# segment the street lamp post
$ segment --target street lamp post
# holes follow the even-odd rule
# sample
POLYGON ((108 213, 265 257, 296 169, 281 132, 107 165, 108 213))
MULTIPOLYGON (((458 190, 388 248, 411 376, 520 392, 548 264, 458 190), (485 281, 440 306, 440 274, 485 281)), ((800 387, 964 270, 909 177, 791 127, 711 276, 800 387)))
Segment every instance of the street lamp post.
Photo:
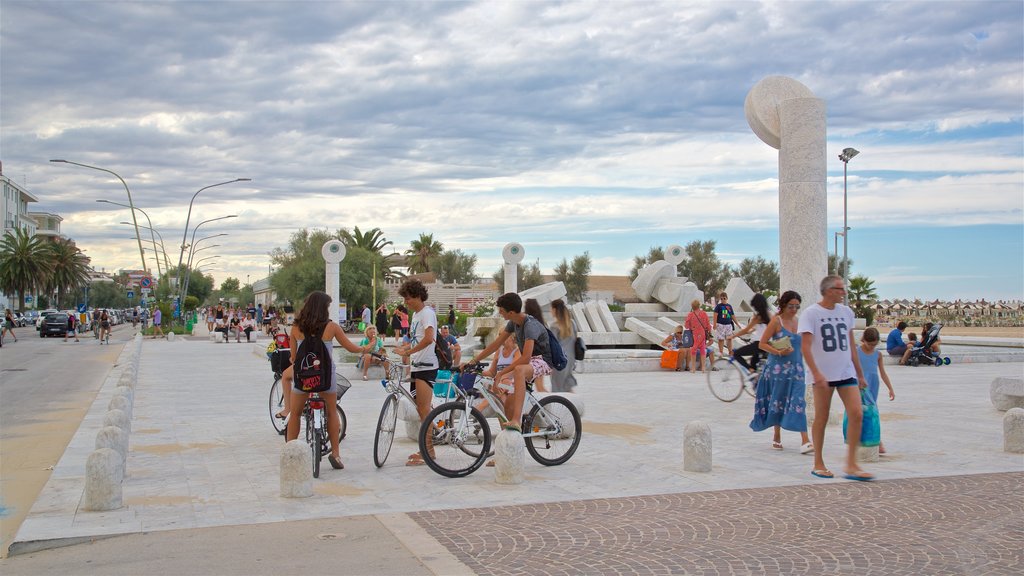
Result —
POLYGON ((186 276, 183 290, 180 294, 180 302, 184 304, 184 299, 187 295, 187 292, 191 275, 192 260, 195 253, 203 249, 196 249, 196 246, 201 242, 207 239, 227 235, 227 233, 220 233, 218 234, 212 235, 205 237, 193 242, 190 247, 190 254, 186 266, 186 276))
MULTIPOLYGON (((188 259, 189 264, 185 264, 187 269, 190 265, 192 257, 191 252, 195 245, 195 236, 198 229, 205 224, 214 221, 237 217, 237 215, 229 215, 221 217, 205 220, 196 225, 196 226, 193 230, 191 241, 189 244, 190 250, 190 255, 188 259)), ((183 298, 188 293, 179 288, 179 300, 183 302, 183 298)), ((186 271, 186 278, 188 277, 188 273, 186 271)), ((180 262, 179 264, 179 271, 180 269, 180 262)), ((183 248, 185 246, 183 242, 183 248)))
POLYGON ((844 293, 844 304, 848 305, 848 290, 849 286, 848 271, 848 234, 849 227, 847 221, 847 170, 849 161, 860 153, 858 150, 849 147, 842 150, 839 158, 844 164, 844 176, 843 217, 843 231, 844 245, 843 260, 844 264, 843 269, 844 286, 848 289, 844 293))
MULTIPOLYGON (((192 208, 194 201, 198 194, 207 189, 236 182, 251 181, 251 178, 236 178, 236 179, 219 183, 201 188, 191 198, 190 202, 183 234, 183 238, 179 254, 178 271, 180 275, 180 270, 186 245, 185 243, 188 233, 188 227, 192 208)), ((178 283, 180 289, 180 281, 178 283)))
POLYGON ((70 164, 100 171, 108 173, 118 178, 123 185, 126 191, 132 215, 132 219, 135 224, 136 239, 137 241, 144 272, 148 272, 146 265, 142 244, 135 215, 135 210, 131 196, 130 189, 122 177, 116 173, 107 169, 89 165, 60 159, 53 159, 49 162, 70 164))
POLYGON ((153 234, 154 229, 150 218, 146 212, 143 209, 120 203, 100 199, 95 201, 99 203, 105 203, 132 209, 132 210, 141 212, 146 218, 149 225, 148 227, 141 225, 133 224, 140 228, 147 228, 150 230, 152 243, 157 256, 158 277, 163 275, 160 268, 159 255, 159 251, 157 251, 155 238, 153 234))
MULTIPOLYGON (((159 244, 160 249, 159 253, 163 253, 164 263, 164 272, 169 274, 170 268, 169 259, 167 255, 164 241, 161 233, 157 229, 143 225, 139 225, 140 228, 151 230, 151 234, 155 233, 159 240, 154 242, 154 247, 159 244)), ((132 223, 123 221, 118 224, 128 225, 132 225, 132 223)))

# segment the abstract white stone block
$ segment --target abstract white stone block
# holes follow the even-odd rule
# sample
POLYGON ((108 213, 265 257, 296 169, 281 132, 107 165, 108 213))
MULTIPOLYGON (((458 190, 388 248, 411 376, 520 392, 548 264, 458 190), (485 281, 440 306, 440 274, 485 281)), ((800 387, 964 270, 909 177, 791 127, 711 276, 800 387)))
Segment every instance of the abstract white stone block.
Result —
POLYGON ((563 283, 559 281, 543 284, 518 293, 524 302, 531 298, 536 300, 546 320, 546 323, 550 322, 550 304, 553 300, 560 299, 565 301, 567 293, 563 283))
POLYGON ((572 314, 572 316, 576 323, 578 332, 583 333, 589 333, 594 331, 585 312, 585 305, 581 302, 577 302, 568 307, 572 314))
POLYGON ((712 468, 712 438, 710 426, 701 421, 694 421, 686 424, 684 429, 683 448, 683 458, 684 470, 694 472, 710 472, 712 468))
POLYGON ((593 332, 598 333, 605 333, 607 330, 601 317, 595 301, 588 301, 583 304, 584 313, 593 332))
POLYGON ((83 495, 82 508, 88 511, 105 511, 114 510, 122 507, 122 484, 124 471, 122 464, 122 456, 115 450, 111 448, 100 448, 90 453, 87 459, 86 468, 85 490, 83 495))
POLYGON ((650 302, 659 280, 677 277, 676 270, 676 266, 664 260, 660 260, 649 264, 640 270, 636 279, 632 282, 632 286, 639 299, 644 302, 650 302))
POLYGON ((286 443, 282 449, 280 460, 280 496, 287 498, 303 498, 313 496, 312 457, 308 446, 304 441, 296 439, 286 443))
POLYGON ((997 410, 1003 411, 1007 411, 1013 408, 1024 408, 1024 378, 1018 378, 996 377, 990 385, 990 399, 997 410))
POLYGON ((606 301, 602 300, 597 301, 598 312, 608 332, 617 333, 621 331, 618 326, 616 321, 606 301))
POLYGON ((497 435, 494 442, 495 460, 495 482, 499 484, 521 484, 525 479, 525 449, 522 435, 514 431, 502 429, 497 435))
POLYGON ((1004 416, 1003 421, 1004 443, 1004 451, 1012 453, 1024 453, 1024 408, 1016 407, 1008 409, 1004 416))
POLYGON ((731 278, 726 287, 725 291, 729 299, 729 304, 733 306, 734 311, 738 311, 742 310, 748 312, 753 312, 750 302, 754 294, 753 290, 749 286, 742 278, 738 277, 731 278))

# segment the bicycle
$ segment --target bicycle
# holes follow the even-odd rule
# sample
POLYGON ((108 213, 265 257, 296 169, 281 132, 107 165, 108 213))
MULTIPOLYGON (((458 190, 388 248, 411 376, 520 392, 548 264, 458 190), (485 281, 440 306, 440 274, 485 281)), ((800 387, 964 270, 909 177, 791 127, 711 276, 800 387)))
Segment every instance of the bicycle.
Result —
MULTIPOLYGON (((406 369, 415 365, 400 364, 391 360, 386 353, 374 353, 374 357, 382 361, 386 375, 381 381, 382 386, 388 394, 381 409, 375 434, 373 459, 376 467, 380 468, 385 464, 391 449, 397 424, 398 408, 400 397, 404 397, 415 405, 415 394, 402 386, 402 377, 406 369)), ((447 384, 452 382, 439 379, 434 384, 447 384)), ((454 390, 454 386, 448 386, 448 390, 454 390)))
MULTIPOLYGON (((289 349, 277 349, 276 351, 268 353, 274 372, 274 381, 270 389, 269 406, 270 419, 275 430, 279 435, 285 435, 287 426, 287 417, 282 418, 277 415, 284 407, 284 399, 282 385, 282 375, 288 364, 282 360, 287 358, 290 353, 289 349)), ((339 415, 340 427, 339 442, 345 438, 347 433, 347 417, 340 404, 342 396, 352 384, 341 373, 336 373, 336 377, 339 388, 336 407, 339 415)))
POLYGON ((706 374, 707 383, 712 394, 721 401, 732 402, 739 398, 744 391, 751 397, 755 397, 755 388, 760 375, 760 370, 749 371, 733 357, 730 355, 716 359, 711 368, 706 374))
MULTIPOLYGON (((312 456, 312 469, 314 479, 319 477, 321 461, 324 455, 330 453, 330 443, 326 428, 326 420, 325 403, 319 393, 313 392, 307 397, 302 414, 305 421, 305 439, 311 450, 312 456)), ((339 399, 351 386, 347 379, 337 374, 338 395, 339 399)), ((339 414, 342 418, 341 423, 345 427, 344 413, 338 404, 339 414)), ((338 442, 344 437, 344 432, 340 430, 338 442)))
MULTIPOLYGON (((458 398, 435 407, 421 425, 419 436, 420 453, 428 466, 436 473, 451 478, 467 476, 481 467, 491 454, 491 433, 486 418, 473 402, 483 398, 502 424, 508 421, 502 403, 490 389, 495 379, 481 375, 486 364, 477 364, 461 374, 457 381, 458 398), (433 452, 429 449, 426 440, 428 432, 432 434, 433 452)), ((569 460, 578 448, 582 435, 582 424, 577 408, 563 397, 551 395, 538 400, 534 395, 532 382, 527 382, 521 431, 527 450, 535 461, 546 466, 559 465, 569 460)))

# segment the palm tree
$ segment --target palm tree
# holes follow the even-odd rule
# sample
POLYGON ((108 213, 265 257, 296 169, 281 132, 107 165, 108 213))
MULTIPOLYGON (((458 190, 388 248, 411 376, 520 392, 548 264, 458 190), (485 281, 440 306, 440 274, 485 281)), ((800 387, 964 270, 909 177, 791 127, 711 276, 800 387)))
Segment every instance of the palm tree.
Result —
POLYGON ((406 256, 406 264, 409 270, 410 274, 414 274, 424 272, 430 272, 429 260, 440 255, 444 249, 442 243, 433 239, 433 235, 421 233, 419 239, 410 242, 410 248, 405 252, 406 256))
POLYGON ((54 268, 46 244, 40 237, 32 235, 21 229, 8 232, 0 242, 0 289, 8 293, 17 293, 19 297, 19 310, 24 310, 25 294, 46 286, 47 281, 54 268))
POLYGON ((347 246, 358 247, 365 249, 376 254, 381 254, 384 247, 394 244, 390 241, 385 239, 382 231, 378 228, 374 228, 364 233, 360 231, 359 226, 354 226, 353 231, 351 233, 346 229, 339 230, 341 239, 347 246))
POLYGON ((48 245, 48 249, 53 268, 46 284, 48 289, 56 291, 58 295, 58 302, 63 301, 63 296, 88 283, 89 277, 89 260, 73 242, 69 240, 60 239, 48 245))
POLYGON ((870 326, 873 317, 873 310, 871 306, 877 299, 877 294, 875 290, 873 281, 862 275, 858 275, 851 278, 849 284, 849 297, 850 303, 858 316, 866 318, 870 326))

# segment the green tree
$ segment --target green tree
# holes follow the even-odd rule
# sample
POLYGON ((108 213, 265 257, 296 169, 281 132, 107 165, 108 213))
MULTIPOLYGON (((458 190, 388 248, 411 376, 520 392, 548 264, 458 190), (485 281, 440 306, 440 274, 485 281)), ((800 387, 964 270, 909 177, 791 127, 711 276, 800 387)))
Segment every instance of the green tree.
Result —
MULTIPOLYGON (((320 250, 324 243, 337 237, 322 229, 312 230, 302 229, 292 234, 287 248, 275 248, 271 253, 271 260, 276 269, 270 278, 270 284, 280 300, 299 306, 310 292, 316 290, 325 291, 325 269, 320 250)), ((358 247, 347 248, 345 260, 340 265, 340 297, 352 307, 373 302, 373 265, 375 260, 379 261, 380 256, 358 247)), ((386 298, 386 289, 377 281, 378 302, 386 298)), ((378 280, 382 272, 378 267, 378 280)))
MULTIPOLYGON (((520 264, 517 268, 517 287, 519 292, 538 286, 544 283, 543 276, 540 270, 539 259, 531 264, 520 264)), ((497 285, 499 291, 504 291, 504 267, 501 267, 491 276, 497 285)))
POLYGON ((52 264, 52 270, 47 279, 46 286, 48 292, 56 292, 58 302, 61 306, 69 307, 66 296, 74 294, 89 282, 89 260, 71 240, 59 239, 48 244, 48 255, 52 264))
POLYGON ((877 301, 877 294, 874 287, 874 282, 865 276, 858 275, 850 278, 849 285, 848 299, 851 306, 859 317, 865 318, 868 325, 871 325, 873 321, 874 311, 871 306, 877 301))
POLYGON ((656 261, 663 260, 664 258, 664 249, 661 247, 651 247, 648 254, 645 256, 634 256, 634 263, 629 273, 629 277, 631 281, 636 279, 640 271, 646 266, 656 261))
MULTIPOLYGON (((339 290, 341 299, 346 302, 350 313, 357 313, 363 304, 372 305, 373 302, 381 302, 386 298, 387 292, 382 283, 379 269, 376 285, 377 289, 376 298, 373 293, 374 285, 372 273, 373 269, 373 262, 380 256, 367 250, 356 247, 348 248, 345 259, 341 262, 339 284, 339 290)), ((323 264, 321 258, 321 281, 323 281, 323 264)))
POLYGON ((188 291, 186 298, 191 297, 195 297, 198 302, 206 302, 213 292, 214 279, 212 275, 207 275, 199 271, 193 271, 189 278, 188 291))
POLYGON ((430 260, 430 269, 437 274, 438 279, 444 283, 456 283, 465 284, 472 283, 476 277, 475 268, 477 261, 476 255, 464 254, 460 249, 446 250, 430 260))
POLYGON ((239 292, 240 288, 240 282, 237 278, 229 277, 223 281, 219 289, 222 294, 233 294, 239 292))
POLYGON ((777 263, 773 261, 765 260, 763 257, 759 256, 755 258, 746 258, 741 261, 736 271, 736 275, 743 279, 753 291, 763 293, 770 290, 777 292, 779 291, 779 269, 777 263))
POLYGON ((686 277, 708 296, 716 294, 724 288, 732 274, 731 268, 719 260, 715 252, 716 241, 712 240, 706 241, 695 240, 687 244, 684 249, 687 257, 679 266, 681 275, 686 277))
POLYGON ((570 264, 564 258, 555 268, 554 279, 563 283, 566 289, 567 298, 571 302, 582 302, 587 291, 592 262, 588 251, 581 255, 575 256, 570 264))
POLYGON ((444 250, 443 244, 433 239, 433 234, 429 234, 421 233, 419 238, 410 242, 410 248, 405 252, 406 256, 406 264, 410 274, 422 273, 431 271, 430 264, 430 259, 440 255, 444 250))
POLYGON ((847 259, 845 263, 841 262, 843 259, 834 254, 828 254, 828 270, 830 274, 837 274, 840 276, 846 277, 846 270, 843 269, 848 267, 852 269, 854 262, 852 259, 847 259))
POLYGON ((129 307, 129 302, 126 294, 127 290, 124 286, 116 282, 108 281, 94 281, 89 284, 89 306, 95 308, 125 308, 129 307))
POLYGON ((49 277, 53 270, 53 263, 45 241, 20 229, 7 232, 0 242, 0 288, 5 292, 18 294, 18 310, 24 310, 24 301, 26 294, 45 288, 49 277))
POLYGON ((339 231, 340 240, 348 247, 358 247, 366 250, 372 253, 381 254, 384 248, 389 245, 394 245, 391 241, 385 239, 382 231, 378 228, 374 228, 364 233, 360 231, 359 226, 354 226, 353 232, 343 229, 339 231))

